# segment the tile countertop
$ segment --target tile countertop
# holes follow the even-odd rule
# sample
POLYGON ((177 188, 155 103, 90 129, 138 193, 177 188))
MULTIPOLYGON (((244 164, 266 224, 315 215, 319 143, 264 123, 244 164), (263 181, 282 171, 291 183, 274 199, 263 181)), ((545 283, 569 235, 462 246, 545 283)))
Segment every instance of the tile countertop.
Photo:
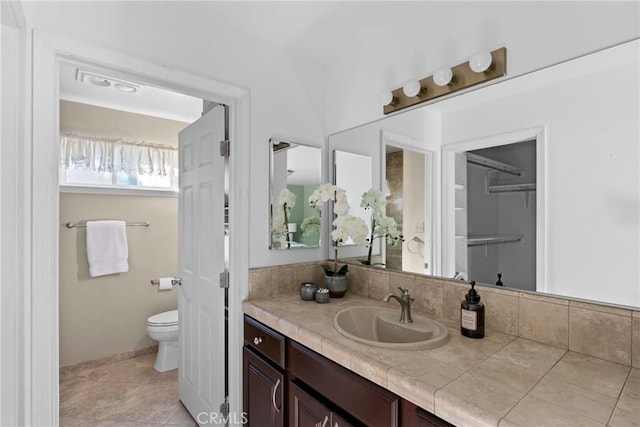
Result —
MULTIPOLYGON (((333 318, 338 311, 351 306, 366 305, 397 309, 400 314, 400 306, 354 295, 348 295, 325 304, 301 300, 297 293, 264 299, 244 301, 243 309, 246 314, 347 368, 457 426, 626 426, 640 426, 640 369, 626 366, 489 330, 483 339, 470 339, 460 335, 458 323, 445 319, 436 319, 448 327, 450 336, 447 344, 436 349, 403 351, 369 346, 342 337, 333 326, 333 318)), ((414 313, 429 317, 418 311, 414 313)))

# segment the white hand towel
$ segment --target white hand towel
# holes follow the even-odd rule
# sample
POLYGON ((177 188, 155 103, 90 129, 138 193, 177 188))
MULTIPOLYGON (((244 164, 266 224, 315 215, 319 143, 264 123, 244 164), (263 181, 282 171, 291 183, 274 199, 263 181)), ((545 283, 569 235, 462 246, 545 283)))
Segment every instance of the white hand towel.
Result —
POLYGON ((89 264, 90 276, 93 277, 124 272, 128 272, 128 251, 126 231, 126 223, 123 221, 87 221, 87 253, 89 264))

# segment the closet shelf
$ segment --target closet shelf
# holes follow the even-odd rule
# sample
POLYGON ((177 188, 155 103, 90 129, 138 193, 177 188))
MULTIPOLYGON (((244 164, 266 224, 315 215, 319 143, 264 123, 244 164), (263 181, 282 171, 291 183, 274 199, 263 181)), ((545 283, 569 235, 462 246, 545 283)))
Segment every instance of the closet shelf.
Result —
POLYGON ((495 185, 488 185, 488 192, 491 194, 499 193, 518 192, 536 191, 536 183, 527 183, 523 184, 517 184, 495 185))
POLYGON ((520 177, 524 175, 524 171, 521 169, 511 165, 488 158, 476 154, 470 153, 466 153, 467 158, 467 162, 473 164, 497 171, 502 172, 520 177))
POLYGON ((521 242, 525 238, 521 235, 479 235, 473 236, 469 235, 467 241, 469 247, 478 246, 497 244, 509 243, 516 242, 521 242))

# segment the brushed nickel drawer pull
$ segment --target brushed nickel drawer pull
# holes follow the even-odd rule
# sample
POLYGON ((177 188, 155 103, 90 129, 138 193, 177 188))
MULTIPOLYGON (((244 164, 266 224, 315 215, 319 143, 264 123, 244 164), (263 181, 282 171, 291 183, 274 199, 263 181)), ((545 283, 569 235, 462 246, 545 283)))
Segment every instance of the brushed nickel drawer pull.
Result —
POLYGON ((278 379, 275 386, 273 390, 272 398, 272 402, 273 406, 276 410, 278 412, 280 411, 280 407, 279 409, 276 402, 276 396, 277 390, 281 383, 280 379, 278 379))
POLYGON ((258 345, 262 343, 263 341, 262 337, 261 337, 258 336, 254 337, 253 341, 255 345, 258 345))

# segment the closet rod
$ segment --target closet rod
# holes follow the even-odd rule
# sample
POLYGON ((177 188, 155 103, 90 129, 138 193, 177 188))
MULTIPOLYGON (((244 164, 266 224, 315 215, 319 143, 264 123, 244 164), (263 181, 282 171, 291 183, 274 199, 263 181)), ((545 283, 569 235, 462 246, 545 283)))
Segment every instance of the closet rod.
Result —
MULTIPOLYGON (((146 227, 150 226, 150 225, 149 221, 144 221, 140 222, 126 223, 126 226, 142 226, 146 227)), ((86 221, 83 223, 78 223, 70 222, 66 223, 66 227, 68 228, 81 227, 86 227, 86 221)))
POLYGON ((467 158, 467 162, 501 172, 507 173, 513 175, 520 177, 524 175, 524 171, 514 166, 501 162, 472 153, 466 153, 467 158))

